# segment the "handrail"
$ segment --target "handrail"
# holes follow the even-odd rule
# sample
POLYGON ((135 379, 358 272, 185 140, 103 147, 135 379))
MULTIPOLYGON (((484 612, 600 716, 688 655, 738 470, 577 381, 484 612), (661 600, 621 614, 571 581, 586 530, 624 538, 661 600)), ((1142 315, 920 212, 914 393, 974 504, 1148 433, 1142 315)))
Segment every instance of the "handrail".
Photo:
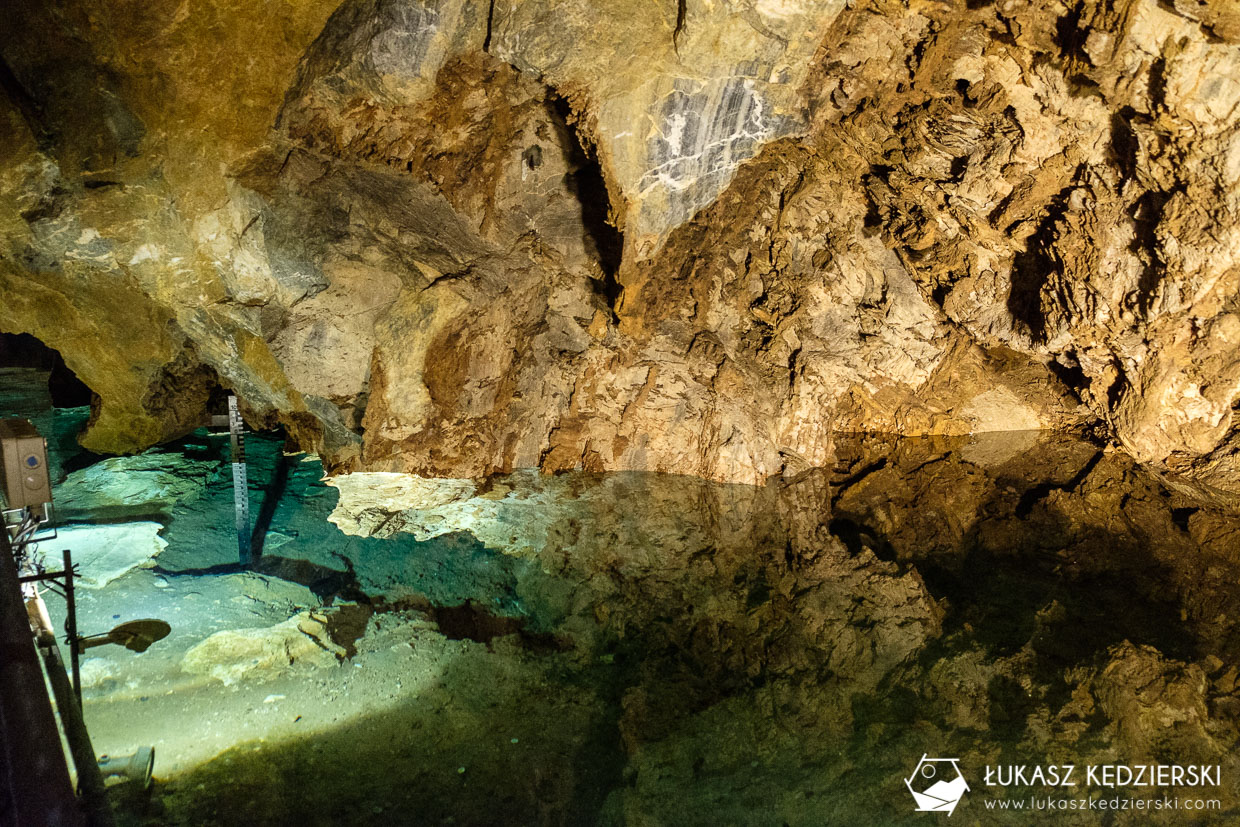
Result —
POLYGON ((72 786, 58 728, 35 646, 7 531, 0 529, 0 824, 22 827, 84 827, 85 818, 72 786))

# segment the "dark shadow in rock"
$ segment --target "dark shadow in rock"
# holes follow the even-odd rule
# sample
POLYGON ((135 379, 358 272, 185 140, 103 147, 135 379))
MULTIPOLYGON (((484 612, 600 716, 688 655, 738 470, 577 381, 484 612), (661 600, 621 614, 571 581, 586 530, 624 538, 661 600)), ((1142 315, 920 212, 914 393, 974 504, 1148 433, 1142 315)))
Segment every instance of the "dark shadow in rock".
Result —
MULTIPOLYGON (((1023 730, 1033 690, 1040 704, 1056 711, 1069 703, 1073 686, 1067 677, 1072 670, 1100 668, 1123 641, 1154 647, 1167 658, 1191 663, 1210 653, 1226 658, 1235 648, 1232 620, 1220 623, 1214 618, 1240 616, 1240 597, 1233 583, 1216 583, 1200 574, 1216 563, 1201 558, 1182 527, 1196 506, 1176 506, 1172 493, 1125 458, 1079 443, 1062 453, 1069 440, 1055 437, 1033 452, 1014 454, 1000 470, 988 470, 983 478, 956 452, 945 456, 929 442, 919 450, 915 440, 901 440, 901 449, 888 454, 888 475, 872 479, 872 495, 837 496, 831 528, 852 549, 862 544, 917 569, 931 593, 946 608, 941 639, 921 654, 922 669, 978 646, 989 659, 1026 657, 1033 688, 1014 684, 1010 676, 990 682, 990 726, 1000 739, 1012 743, 1023 730), (945 518, 953 510, 973 517, 956 537, 945 518), (1104 500, 1120 488, 1126 493, 1104 500)), ((854 465, 874 464, 863 451, 854 465)))
POLYGON ((1165 275, 1166 267, 1161 254, 1157 231, 1166 205, 1175 193, 1150 190, 1144 193, 1131 208, 1130 213, 1134 229, 1134 237, 1129 246, 1130 251, 1142 259, 1142 269, 1138 284, 1136 302, 1139 309, 1143 311, 1149 310, 1157 294, 1157 290, 1165 275))
POLYGON ((852 554, 858 555, 868 548, 880 559, 888 561, 898 561, 898 555, 893 547, 882 537, 880 532, 870 527, 847 518, 839 517, 829 521, 829 532, 841 540, 852 554))
POLYGON ((352 562, 341 555, 335 555, 346 565, 344 570, 335 569, 302 559, 290 558, 268 555, 250 567, 237 563, 220 564, 201 568, 169 568, 157 565, 152 569, 155 573, 170 577, 195 576, 214 576, 240 573, 249 571, 305 586, 326 605, 330 605, 337 599, 369 603, 370 598, 359 586, 352 562))
POLYGON ((61 466, 63 471, 66 475, 93 465, 107 458, 105 455, 94 453, 83 449, 64 461, 61 466))
POLYGON ((567 100, 549 93, 547 109, 550 117, 567 132, 570 155, 567 160, 570 170, 566 182, 581 206, 586 248, 596 255, 603 277, 597 288, 609 307, 614 309, 622 289, 616 278, 623 251, 623 235, 610 221, 610 197, 600 164, 592 147, 582 139, 571 119, 573 115, 567 100))
POLYGON ((416 611, 425 615, 436 624, 441 634, 452 640, 468 640, 485 644, 490 648, 494 640, 514 635, 521 648, 540 653, 561 652, 573 649, 573 642, 566 636, 529 630, 530 617, 499 614, 472 600, 456 605, 436 605, 424 596, 417 595, 390 602, 378 597, 374 603, 374 612, 416 611))
POLYGON ((1132 120, 1138 115, 1131 106, 1126 106, 1111 115, 1110 147, 1116 163, 1125 181, 1135 178, 1137 163, 1137 155, 1139 148, 1139 140, 1132 126, 1132 120))
POLYGON ((1068 187, 1054 198, 1034 233, 1027 239, 1025 250, 1014 257, 1011 273, 1011 286, 1006 305, 1015 320, 1025 328, 1036 344, 1047 340, 1046 317, 1042 304, 1042 291, 1053 275, 1062 271, 1063 267, 1056 248, 1059 237, 1058 223, 1066 212, 1067 198, 1072 187, 1068 187))
POLYGON ((344 659, 349 659, 357 654, 357 642, 366 632, 370 619, 375 613, 375 607, 366 603, 355 603, 353 604, 342 604, 324 615, 326 631, 333 643, 344 651, 344 659))
POLYGON ((1071 9, 1056 21, 1055 45, 1059 47, 1062 57, 1072 61, 1088 63, 1090 58, 1085 50, 1085 42, 1090 30, 1088 23, 1081 25, 1085 7, 1083 0, 1079 0, 1071 9))
POLYGON ((1085 391, 1090 387, 1090 381, 1074 354, 1069 351, 1046 363, 1050 370, 1071 393, 1078 403, 1083 401, 1085 397, 1085 391))
POLYGON ((287 488, 290 469, 300 459, 295 456, 282 455, 277 462, 274 475, 266 487, 261 505, 255 517, 251 538, 251 564, 261 560, 266 538, 279 503, 287 488))
POLYGON ((91 405, 93 396, 91 389, 77 377, 75 373, 67 367, 60 353, 30 334, 0 333, 0 367, 27 367, 49 371, 48 383, 52 404, 55 408, 73 408, 91 405))

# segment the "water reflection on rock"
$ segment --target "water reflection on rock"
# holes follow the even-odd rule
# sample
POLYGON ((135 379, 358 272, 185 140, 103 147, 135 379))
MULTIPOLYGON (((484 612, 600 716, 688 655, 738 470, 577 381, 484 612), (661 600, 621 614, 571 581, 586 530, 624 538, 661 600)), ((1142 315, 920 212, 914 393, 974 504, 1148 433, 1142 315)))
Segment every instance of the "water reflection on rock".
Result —
MULTIPOLYGON (((988 809, 986 803, 1047 790, 987 787, 983 768, 996 765, 1162 763, 1220 765, 1224 785, 1191 791, 1222 802, 1204 823, 1236 821, 1240 731, 1239 518, 1222 503, 1168 486, 1124 457, 1085 441, 1032 432, 952 439, 836 437, 831 465, 760 486, 728 485, 669 475, 523 472, 479 482, 360 473, 325 481, 314 458, 283 457, 280 438, 254 435, 249 443, 255 507, 271 518, 265 557, 247 570, 237 565, 225 438, 199 434, 179 445, 78 469, 56 488, 73 536, 118 519, 163 524, 157 557, 80 594, 79 620, 105 629, 122 615, 167 617, 174 633, 141 657, 101 650, 89 663, 85 713, 101 751, 159 743, 154 805, 128 824, 497 824, 618 825, 905 823, 917 817, 904 780, 923 755, 957 757, 971 789, 956 811, 971 823, 1028 823, 1030 815, 988 809)), ((1095 813, 1077 814, 1076 823, 1183 823, 1183 812, 1144 813, 1107 822, 1095 813)), ((87 574, 99 567, 87 543, 74 541, 87 574)))
MULTIPOLYGON (((834 466, 755 488, 653 474, 518 474, 481 484, 359 474, 336 481, 342 495, 333 518, 346 532, 427 539, 466 531, 490 547, 530 560, 515 584, 520 609, 544 630, 569 635, 576 645, 583 677, 592 670, 621 737, 622 768, 598 818, 607 823, 838 823, 866 818, 892 823, 913 815, 902 779, 923 754, 960 756, 966 774, 997 763, 1221 763, 1225 786, 1205 790, 1235 816, 1239 696, 1237 692, 1237 519, 1220 506, 1174 491, 1124 457, 1072 438, 1018 432, 962 439, 838 437, 834 466)), ((1030 791, 986 789, 977 778, 969 817, 1002 821, 982 800, 1030 791)))

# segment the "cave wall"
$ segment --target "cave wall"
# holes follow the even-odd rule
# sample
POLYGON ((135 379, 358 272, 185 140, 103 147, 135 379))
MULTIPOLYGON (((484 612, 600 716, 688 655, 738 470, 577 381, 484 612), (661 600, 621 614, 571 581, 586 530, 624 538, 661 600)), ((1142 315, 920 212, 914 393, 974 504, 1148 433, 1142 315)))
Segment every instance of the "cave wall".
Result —
POLYGON ((95 450, 134 451, 193 427, 214 384, 236 389, 253 424, 283 422, 305 447, 323 453, 329 467, 473 477, 520 468, 666 471, 745 483, 826 463, 836 430, 936 434, 1089 426, 1108 434, 1138 459, 1219 491, 1240 491, 1236 407, 1240 392, 1240 137, 1240 16, 1225 5, 1178 2, 707 2, 384 0, 92 4, 16 2, 15 24, 0 34, 0 331, 32 333, 58 351, 101 400, 85 442, 95 450))

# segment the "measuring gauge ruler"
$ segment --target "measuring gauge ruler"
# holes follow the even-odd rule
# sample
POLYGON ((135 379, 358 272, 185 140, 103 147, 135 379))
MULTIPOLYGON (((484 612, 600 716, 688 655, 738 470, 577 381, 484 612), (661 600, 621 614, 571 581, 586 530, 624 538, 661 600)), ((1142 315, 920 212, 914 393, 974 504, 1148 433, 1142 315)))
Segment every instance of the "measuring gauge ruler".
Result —
POLYGON ((248 481, 244 436, 244 423, 240 414, 236 396, 230 395, 228 399, 228 416, 230 432, 236 527, 237 531, 240 563, 245 566, 251 562, 251 538, 249 512, 248 481))

